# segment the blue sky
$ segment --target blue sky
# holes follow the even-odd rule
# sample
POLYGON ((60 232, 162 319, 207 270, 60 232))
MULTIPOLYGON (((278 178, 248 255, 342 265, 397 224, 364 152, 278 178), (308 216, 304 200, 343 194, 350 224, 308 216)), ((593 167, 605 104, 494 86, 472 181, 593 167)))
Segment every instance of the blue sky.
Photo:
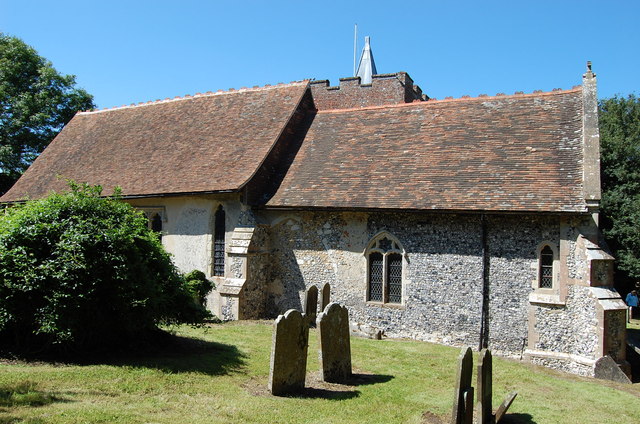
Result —
POLYGON ((76 75, 78 84, 94 95, 96 104, 101 108, 201 92, 306 79, 329 79, 333 85, 352 74, 354 24, 358 24, 358 56, 366 34, 371 36, 373 53, 379 73, 405 71, 431 97, 472 95, 569 88, 580 83, 588 59, 598 76, 599 98, 638 93, 640 69, 640 2, 608 0, 502 1, 339 1, 148 1, 67 1, 0 0, 0 31, 20 37, 53 63, 60 72, 76 75))

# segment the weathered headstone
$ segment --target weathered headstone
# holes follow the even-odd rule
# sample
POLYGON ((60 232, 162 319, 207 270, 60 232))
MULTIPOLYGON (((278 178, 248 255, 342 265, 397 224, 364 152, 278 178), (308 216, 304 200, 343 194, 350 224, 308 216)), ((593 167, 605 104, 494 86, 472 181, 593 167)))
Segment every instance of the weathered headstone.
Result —
POLYGON ((321 293, 321 301, 320 310, 321 312, 325 310, 326 306, 330 303, 330 285, 329 283, 325 283, 322 288, 321 293))
POLYGON ((492 399, 492 357, 491 352, 487 349, 482 349, 479 356, 479 362, 477 368, 477 397, 476 410, 477 424, 487 424, 492 423, 493 418, 492 399))
POLYGON ((305 293, 304 313, 310 325, 315 325, 317 313, 318 293, 317 286, 313 285, 308 287, 305 293))
POLYGON ((517 395, 517 392, 513 392, 509 394, 498 408, 495 414, 495 424, 499 423, 517 395))
POLYGON ((384 330, 377 329, 368 325, 355 322, 350 322, 350 331, 352 336, 358 337, 362 337, 371 339, 380 340, 384 334, 384 330))
POLYGON ((299 311, 291 309, 276 319, 274 325, 268 388, 273 395, 280 395, 298 392, 304 389, 306 372, 309 326, 299 311))
POLYGON ((594 372, 594 376, 599 379, 604 379, 613 381, 625 384, 630 384, 632 383, 628 376, 625 374, 618 364, 614 361, 612 357, 608 355, 606 355, 597 360, 595 364, 594 372))
POLYGON ((467 347, 462 349, 460 354, 456 380, 456 386, 454 394, 454 399, 451 424, 471 424, 473 419, 473 388, 471 385, 473 369, 473 360, 471 348, 467 347))
POLYGON ((348 311, 346 307, 334 302, 329 304, 320 315, 317 320, 320 344, 320 351, 319 353, 322 377, 323 381, 335 383, 345 382, 352 374, 349 322, 348 311))

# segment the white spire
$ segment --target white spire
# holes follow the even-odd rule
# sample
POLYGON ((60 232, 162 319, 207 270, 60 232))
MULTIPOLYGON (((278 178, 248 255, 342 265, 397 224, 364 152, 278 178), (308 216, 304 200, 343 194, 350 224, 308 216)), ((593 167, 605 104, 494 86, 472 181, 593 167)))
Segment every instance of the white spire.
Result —
POLYGON ((372 84, 372 75, 377 74, 377 72, 373 56, 370 45, 370 37, 366 35, 365 39, 365 43, 357 70, 356 75, 361 78, 361 84, 372 84))

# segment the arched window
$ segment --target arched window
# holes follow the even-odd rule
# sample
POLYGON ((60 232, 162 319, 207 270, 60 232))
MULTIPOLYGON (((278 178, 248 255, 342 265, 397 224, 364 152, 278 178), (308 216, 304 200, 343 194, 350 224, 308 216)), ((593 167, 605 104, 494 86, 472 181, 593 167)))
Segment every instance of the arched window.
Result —
POLYGON ((152 230, 160 234, 161 237, 162 227, 162 218, 160 214, 156 212, 152 216, 150 220, 150 226, 152 230))
POLYGON ((214 232, 213 267, 213 276, 224 276, 224 272, 225 268, 224 264, 225 260, 225 233, 226 229, 225 220, 225 212, 221 204, 215 213, 214 232))
POLYGON ((367 301, 376 302, 398 304, 402 304, 402 297, 403 253, 399 243, 386 233, 384 233, 374 238, 366 252, 368 265, 367 284, 367 301))
POLYGON ((549 289, 553 288, 554 273, 553 270, 554 256, 554 252, 550 246, 545 244, 539 251, 539 259, 538 282, 538 288, 545 288, 549 289))
POLYGON ((164 207, 154 206, 150 207, 145 206, 136 208, 143 213, 147 219, 148 228, 152 230, 158 234, 161 240, 162 239, 164 222, 166 222, 166 213, 164 207))

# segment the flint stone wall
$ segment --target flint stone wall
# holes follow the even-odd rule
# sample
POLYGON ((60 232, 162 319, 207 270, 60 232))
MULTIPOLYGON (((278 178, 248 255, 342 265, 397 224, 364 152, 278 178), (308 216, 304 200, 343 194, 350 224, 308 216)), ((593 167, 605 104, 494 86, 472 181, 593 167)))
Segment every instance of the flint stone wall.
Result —
POLYGON ((535 344, 536 349, 555 352, 571 352, 576 355, 597 359, 598 335, 598 320, 596 310, 597 300, 590 295, 589 287, 572 285, 568 287, 567 306, 556 306, 534 305, 535 321, 534 325, 538 335, 538 340, 535 344))
MULTIPOLYGON (((366 213, 299 212, 282 217, 273 212, 271 240, 274 267, 272 277, 271 305, 277 312, 290 308, 300 309, 306 287, 331 283, 332 300, 348 306, 352 321, 383 330, 389 337, 407 337, 453 345, 477 345, 479 340, 482 304, 482 239, 480 215, 458 215, 366 213), (402 305, 378 304, 366 301, 366 279, 367 261, 364 253, 371 239, 383 230, 398 240, 405 252, 402 305)), ((520 355, 526 345, 530 304, 528 298, 536 278, 538 244, 545 240, 560 244, 560 217, 541 217, 504 216, 488 219, 488 243, 490 252, 489 327, 490 347, 498 354, 520 355)), ((583 319, 568 315, 564 318, 583 319)))

